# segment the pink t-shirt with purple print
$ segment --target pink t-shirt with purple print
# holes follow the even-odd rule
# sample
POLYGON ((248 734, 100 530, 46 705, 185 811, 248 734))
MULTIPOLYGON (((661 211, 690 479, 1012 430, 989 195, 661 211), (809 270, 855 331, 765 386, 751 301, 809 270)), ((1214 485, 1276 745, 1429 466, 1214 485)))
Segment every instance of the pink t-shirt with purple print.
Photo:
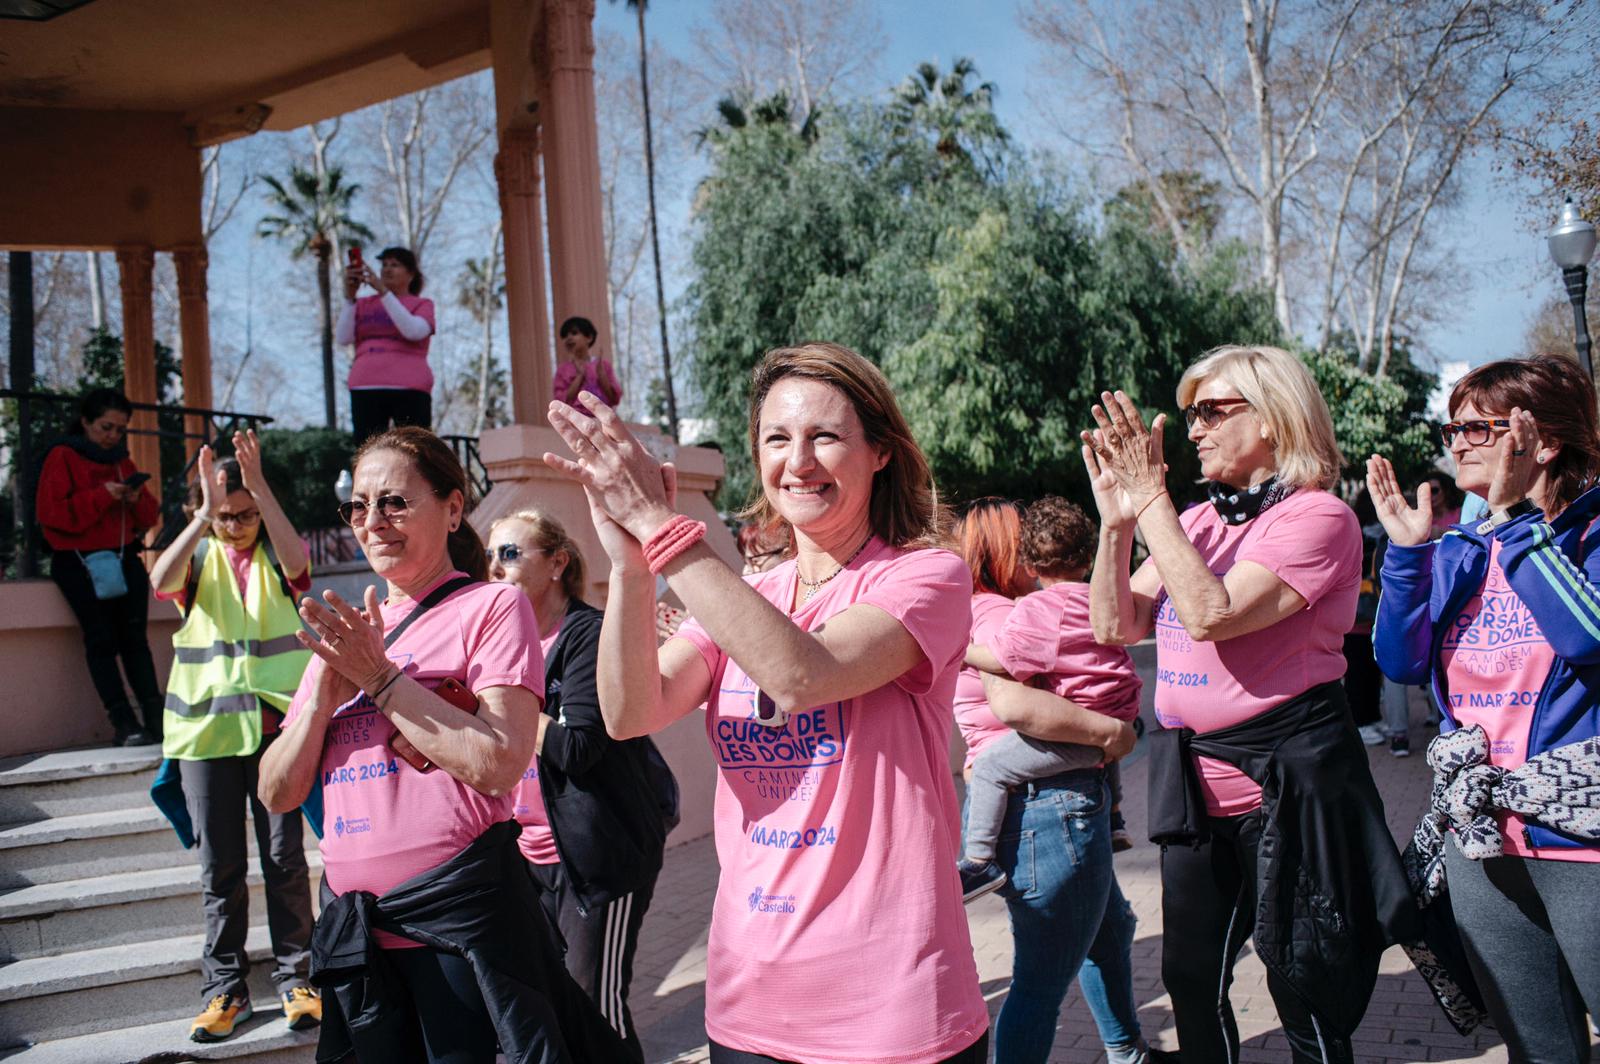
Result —
MULTIPOLYGON (((954 715, 967 749, 964 765, 969 768, 983 748, 1012 730, 993 714, 985 694, 980 669, 963 665, 957 680, 954 701, 954 715)), ((1015 600, 990 592, 978 592, 971 601, 972 621, 969 643, 988 645, 1015 605, 1015 600)))
MULTIPOLYGON (((1245 524, 1227 525, 1210 504, 1197 505, 1180 516, 1185 532, 1211 570, 1220 577, 1242 562, 1253 562, 1266 568, 1301 596, 1308 607, 1267 628, 1222 641, 1192 640, 1163 589, 1153 605, 1157 658, 1156 716, 1165 727, 1186 726, 1201 733, 1241 723, 1321 684, 1340 679, 1344 674, 1343 638, 1353 627, 1361 576, 1362 540, 1357 520, 1351 508, 1327 491, 1302 488, 1245 524)), ((1236 767, 1219 759, 1196 757, 1208 813, 1225 817, 1248 812, 1260 806, 1260 787, 1236 767)))
POLYGON ((346 385, 352 389, 405 389, 431 393, 434 380, 428 361, 428 353, 435 322, 434 306, 431 300, 418 296, 397 294, 396 298, 409 313, 429 322, 430 334, 417 341, 407 340, 396 327, 378 295, 361 297, 355 301, 356 350, 346 385))
MULTIPOLYGON (((537 753, 513 791, 513 814, 523 829, 518 841, 519 847, 527 859, 533 863, 543 865, 558 864, 560 859, 542 796, 539 780, 539 759, 537 753)), ((541 634, 541 662, 548 662, 550 651, 563 628, 559 620, 551 631, 541 634)))
MULTIPOLYGON (((491 798, 439 769, 421 773, 397 756, 387 744, 397 727, 363 694, 338 709, 329 724, 321 764, 325 833, 321 843, 325 878, 336 895, 357 889, 380 895, 414 875, 432 869, 462 850, 493 824, 512 818, 512 794, 491 798)), ((451 676, 476 693, 491 687, 524 687, 542 699, 544 689, 537 623, 527 597, 512 585, 479 583, 453 593, 410 626, 386 653, 410 677, 431 688, 451 676)), ((285 728, 291 725, 313 694, 324 662, 314 656, 285 717, 285 728)), ((404 605, 382 608, 386 632, 408 616, 426 592, 404 605)), ((378 931, 376 940, 385 947, 416 945, 403 938, 378 931)))
MULTIPOLYGON (((1491 539, 1488 567, 1483 585, 1446 630, 1441 647, 1451 714, 1462 728, 1476 723, 1486 731, 1490 746, 1489 764, 1508 770, 1521 766, 1528 757, 1527 743, 1541 689, 1556 664, 1555 654, 1533 614, 1510 585, 1500 564, 1500 541, 1491 539)), ((1600 848, 1535 847, 1524 834, 1525 820, 1512 812, 1496 812, 1505 855, 1584 862, 1600 862, 1600 848)))
POLYGON ((1043 675, 1053 693, 1088 709, 1128 722, 1138 716, 1142 682, 1125 647, 1098 645, 1090 625, 1088 584, 1062 581, 1021 597, 987 646, 1013 678, 1025 682, 1043 675))
POLYGON ((952 699, 970 633, 971 577, 960 557, 943 550, 896 550, 875 539, 850 566, 797 608, 794 560, 746 581, 806 632, 853 605, 868 604, 898 619, 921 647, 925 659, 899 678, 861 696, 796 712, 781 729, 755 723, 757 687, 692 618, 678 633, 700 650, 712 674, 706 729, 719 768, 714 819, 720 874, 709 937, 706 988, 706 1031, 727 1047, 812 1064, 856 1064, 864 1060, 932 1064, 972 1045, 988 1026, 956 870, 960 816, 948 762, 952 699))

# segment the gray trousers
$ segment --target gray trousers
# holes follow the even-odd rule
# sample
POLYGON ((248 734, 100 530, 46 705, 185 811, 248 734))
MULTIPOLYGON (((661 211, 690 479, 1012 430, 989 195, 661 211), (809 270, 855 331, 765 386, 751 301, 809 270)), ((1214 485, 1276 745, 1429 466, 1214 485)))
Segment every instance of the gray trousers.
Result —
POLYGON ((1505 856, 1475 862, 1461 855, 1452 839, 1445 843, 1448 892, 1471 968, 1512 1061, 1530 1064, 1586 1064, 1590 1059, 1590 1034, 1584 1011, 1600 1017, 1600 921, 1595 918, 1595 898, 1600 895, 1600 864, 1505 856))
POLYGON ((259 852, 258 858, 264 881, 268 924, 275 964, 272 978, 279 993, 308 983, 309 947, 313 924, 308 871, 303 848, 303 817, 298 809, 283 815, 270 813, 257 797, 259 759, 273 737, 268 736, 254 755, 179 762, 183 790, 199 847, 206 938, 202 960, 203 1000, 224 992, 248 996, 246 939, 249 926, 248 866, 245 816, 251 814, 259 852))
POLYGON ((990 861, 995 860, 995 848, 1004 820, 1010 789, 1025 783, 1069 771, 1097 766, 1105 759, 1104 752, 1098 747, 1059 742, 1044 742, 1013 731, 984 747, 975 760, 969 785, 965 854, 971 860, 990 861))

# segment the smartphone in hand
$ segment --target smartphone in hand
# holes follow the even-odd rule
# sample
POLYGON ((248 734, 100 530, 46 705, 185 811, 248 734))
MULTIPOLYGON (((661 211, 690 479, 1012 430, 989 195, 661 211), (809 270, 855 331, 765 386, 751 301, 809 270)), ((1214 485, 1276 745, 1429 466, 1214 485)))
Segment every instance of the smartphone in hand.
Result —
POLYGON ((151 474, 144 472, 136 472, 121 482, 130 490, 137 490, 151 479, 151 474))
POLYGON ((358 245, 351 245, 348 250, 348 263, 350 267, 360 269, 363 265, 362 248, 358 245))
MULTIPOLYGON (((478 713, 480 706, 479 700, 468 688, 453 677, 447 677, 433 691, 451 705, 473 715, 478 713)), ((431 772, 437 767, 397 729, 391 737, 388 744, 395 754, 420 772, 431 772)))

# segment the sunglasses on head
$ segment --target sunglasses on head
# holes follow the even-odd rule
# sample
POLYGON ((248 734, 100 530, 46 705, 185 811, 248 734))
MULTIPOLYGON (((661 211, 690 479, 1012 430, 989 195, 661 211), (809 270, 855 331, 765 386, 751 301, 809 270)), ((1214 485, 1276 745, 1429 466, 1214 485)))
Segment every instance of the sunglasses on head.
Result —
POLYGON ((337 509, 342 520, 349 525, 358 526, 366 523, 369 511, 374 509, 387 521, 401 521, 405 520, 412 506, 410 501, 398 494, 384 494, 370 501, 357 499, 341 503, 337 509))
POLYGON ((1450 447, 1457 435, 1463 435, 1467 443, 1472 446, 1482 446, 1489 443, 1496 429, 1509 429, 1511 423, 1509 419, 1496 418, 1446 422, 1440 426, 1440 431, 1445 447, 1450 447))
POLYGON ((486 560, 491 564, 497 561, 504 566, 509 566, 517 564, 530 554, 543 552, 545 548, 524 548, 516 544, 502 544, 485 549, 486 560))
POLYGON ((1228 416, 1228 408, 1240 405, 1249 405, 1249 401, 1241 397, 1199 400, 1181 410, 1186 426, 1191 427, 1198 421, 1205 429, 1213 428, 1228 416))

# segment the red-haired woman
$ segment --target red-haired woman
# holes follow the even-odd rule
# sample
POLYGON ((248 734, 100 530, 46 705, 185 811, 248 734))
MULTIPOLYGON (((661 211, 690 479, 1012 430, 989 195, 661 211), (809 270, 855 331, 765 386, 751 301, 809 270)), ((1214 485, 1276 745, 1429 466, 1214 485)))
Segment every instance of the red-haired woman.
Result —
POLYGON ((1378 662, 1389 679, 1406 684, 1430 683, 1444 722, 1428 753, 1440 798, 1423 820, 1433 885, 1442 873, 1472 971, 1513 1060, 1587 1062, 1591 1045, 1584 1013, 1600 1016, 1600 922, 1593 917, 1600 881, 1600 557, 1600 489, 1600 427, 1593 384, 1570 359, 1538 357, 1488 363, 1455 385, 1442 435, 1457 465, 1456 486, 1486 498, 1490 514, 1481 523, 1456 525, 1432 543, 1434 491, 1424 482, 1414 507, 1406 504, 1389 461, 1375 454, 1368 463, 1368 483, 1391 543, 1385 559, 1375 635, 1378 662))

